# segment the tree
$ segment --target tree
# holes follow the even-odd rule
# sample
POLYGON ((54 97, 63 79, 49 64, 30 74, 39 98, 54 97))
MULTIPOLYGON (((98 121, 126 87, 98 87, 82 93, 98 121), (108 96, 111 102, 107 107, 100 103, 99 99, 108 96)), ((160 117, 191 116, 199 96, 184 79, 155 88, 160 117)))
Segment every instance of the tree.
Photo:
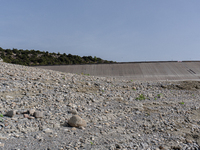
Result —
POLYGON ((0 47, 0 51, 4 51, 4 49, 0 47))
POLYGON ((2 50, 1 57, 2 59, 5 58, 5 55, 3 51, 2 50))
POLYGON ((16 53, 20 53, 18 49, 14 48, 12 49, 13 53, 18 54, 16 53))
POLYGON ((98 57, 94 56, 94 61, 97 62, 97 58, 98 57))
POLYGON ((88 63, 90 61, 88 57, 87 56, 83 56, 83 59, 86 60, 84 61, 88 63))
POLYGON ((88 58, 90 61, 94 61, 93 60, 92 56, 88 56, 88 58))
POLYGON ((70 54, 68 54, 67 57, 72 58, 70 57, 74 57, 70 54))

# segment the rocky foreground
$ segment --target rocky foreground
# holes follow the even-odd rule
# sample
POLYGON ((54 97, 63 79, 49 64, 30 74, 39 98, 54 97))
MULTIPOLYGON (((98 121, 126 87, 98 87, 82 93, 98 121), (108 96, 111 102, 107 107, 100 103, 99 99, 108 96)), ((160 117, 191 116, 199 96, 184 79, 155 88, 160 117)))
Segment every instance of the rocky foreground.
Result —
POLYGON ((92 149, 95 150, 144 150, 166 150, 170 149, 179 150, 196 150, 200 149, 200 82, 196 81, 180 82, 145 82, 122 80, 111 78, 96 77, 45 70, 0 62, 0 149, 10 150, 13 149, 20 150, 24 149, 29 150, 35 149, 48 150, 60 150, 64 149, 75 150, 83 149, 88 150, 92 149))

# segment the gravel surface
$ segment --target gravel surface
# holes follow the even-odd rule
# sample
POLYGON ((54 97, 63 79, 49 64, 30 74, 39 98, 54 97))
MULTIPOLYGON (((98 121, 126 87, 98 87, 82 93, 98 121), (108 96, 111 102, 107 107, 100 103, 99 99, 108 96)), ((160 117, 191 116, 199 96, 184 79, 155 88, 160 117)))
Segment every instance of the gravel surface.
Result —
POLYGON ((64 149, 75 150, 108 150, 166 150, 170 149, 175 150, 200 150, 200 145, 200 81, 184 81, 174 82, 170 81, 154 82, 144 82, 128 80, 122 80, 115 78, 98 77, 65 73, 42 69, 11 64, 0 62, 0 149, 11 150, 30 150, 34 149, 43 150, 60 150, 64 149))

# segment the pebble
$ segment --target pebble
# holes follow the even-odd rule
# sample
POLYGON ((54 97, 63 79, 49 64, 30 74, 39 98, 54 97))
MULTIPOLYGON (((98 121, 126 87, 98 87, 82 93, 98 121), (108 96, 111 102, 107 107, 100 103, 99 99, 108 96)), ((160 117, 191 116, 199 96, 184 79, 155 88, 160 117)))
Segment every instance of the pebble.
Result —
POLYGON ((4 147, 4 143, 1 143, 0 141, 0 147, 4 147))
POLYGON ((53 130, 52 130, 48 128, 42 130, 46 133, 53 133, 53 130))
POLYGON ((7 138, 7 137, 0 135, 0 140, 6 140, 7 138))
POLYGON ((25 119, 26 118, 27 118, 31 117, 27 114, 24 114, 25 119))
POLYGON ((54 128, 59 128, 60 127, 60 123, 56 123, 54 124, 53 125, 54 128))
POLYGON ((33 116, 35 112, 35 109, 30 109, 29 112, 30 115, 33 116))
POLYGON ((72 110, 71 110, 68 112, 74 115, 78 114, 76 110, 74 109, 72 110))

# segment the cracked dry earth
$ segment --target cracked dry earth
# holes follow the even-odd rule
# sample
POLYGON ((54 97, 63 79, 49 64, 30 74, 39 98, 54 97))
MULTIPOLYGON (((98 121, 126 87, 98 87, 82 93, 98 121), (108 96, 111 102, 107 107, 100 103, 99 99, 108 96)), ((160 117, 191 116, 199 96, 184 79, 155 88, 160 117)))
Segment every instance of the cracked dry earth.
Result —
POLYGON ((144 82, 125 80, 121 80, 114 78, 97 77, 58 72, 0 62, 0 114, 2 114, 0 118, 0 149, 5 150, 30 150, 34 149, 43 150, 61 150, 65 149, 74 150, 133 150, 196 150, 200 149, 200 93, 198 81, 167 82, 144 82), (70 126, 68 121, 75 115, 82 119, 87 125, 70 126))

